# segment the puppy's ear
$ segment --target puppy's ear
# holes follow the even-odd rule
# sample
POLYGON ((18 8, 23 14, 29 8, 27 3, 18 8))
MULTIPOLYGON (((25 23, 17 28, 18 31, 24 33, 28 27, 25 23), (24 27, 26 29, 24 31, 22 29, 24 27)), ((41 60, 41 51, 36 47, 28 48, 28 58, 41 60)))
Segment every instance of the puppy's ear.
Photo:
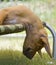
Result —
POLYGON ((2 24, 7 15, 7 14, 6 10, 0 10, 0 24, 2 24))
POLYGON ((45 30, 42 30, 40 37, 41 40, 45 48, 45 49, 49 55, 51 57, 52 57, 50 49, 50 46, 48 41, 48 37, 45 30))

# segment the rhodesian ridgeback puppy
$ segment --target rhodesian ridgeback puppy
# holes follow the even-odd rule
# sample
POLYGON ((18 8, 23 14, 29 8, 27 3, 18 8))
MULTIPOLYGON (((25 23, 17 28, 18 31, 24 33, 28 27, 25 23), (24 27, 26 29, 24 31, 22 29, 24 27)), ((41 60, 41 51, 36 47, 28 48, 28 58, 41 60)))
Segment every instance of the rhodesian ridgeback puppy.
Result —
MULTIPOLYGON (((28 8, 25 6, 21 5, 19 6, 14 6, 10 7, 0 10, 0 25, 6 25, 10 24, 8 25, 15 24, 21 24, 25 27, 26 35, 26 36, 23 47, 23 54, 30 59, 32 59, 36 52, 38 52, 40 55, 41 57, 41 49, 44 47, 51 58, 50 45, 49 47, 48 37, 47 33, 43 25, 41 20, 39 19, 37 15, 36 15, 28 8)), ((23 31, 23 30, 22 29, 22 31, 23 31)))

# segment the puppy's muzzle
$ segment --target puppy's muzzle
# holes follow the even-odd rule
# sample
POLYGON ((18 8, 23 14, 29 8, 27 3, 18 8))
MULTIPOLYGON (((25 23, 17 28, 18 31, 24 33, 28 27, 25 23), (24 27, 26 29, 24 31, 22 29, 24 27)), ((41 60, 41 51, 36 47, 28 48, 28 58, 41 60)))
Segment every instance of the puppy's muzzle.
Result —
POLYGON ((31 48, 29 46, 27 49, 23 49, 23 53, 27 58, 32 59, 36 52, 31 48))

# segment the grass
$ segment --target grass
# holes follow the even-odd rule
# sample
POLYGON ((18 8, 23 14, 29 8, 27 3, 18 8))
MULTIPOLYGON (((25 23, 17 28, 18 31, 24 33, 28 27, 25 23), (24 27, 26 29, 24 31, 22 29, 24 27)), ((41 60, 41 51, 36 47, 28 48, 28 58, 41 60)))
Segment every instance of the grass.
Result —
POLYGON ((37 53, 32 60, 30 60, 23 55, 22 52, 10 50, 0 50, 0 65, 23 65, 21 64, 26 65, 56 65, 56 60, 51 59, 46 53, 41 54, 43 55, 43 58, 40 58, 40 57, 37 53))

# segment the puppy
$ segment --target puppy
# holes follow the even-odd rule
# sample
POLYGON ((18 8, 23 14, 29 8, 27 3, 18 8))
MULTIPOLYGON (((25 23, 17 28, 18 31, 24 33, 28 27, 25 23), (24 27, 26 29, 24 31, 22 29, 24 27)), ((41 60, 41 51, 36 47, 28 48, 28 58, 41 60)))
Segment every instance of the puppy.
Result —
MULTIPOLYGON (((41 57, 41 49, 44 47, 51 58, 52 56, 51 55, 50 48, 48 40, 48 36, 46 30, 45 30, 41 20, 37 17, 39 16, 37 16, 29 9, 25 6, 21 5, 19 6, 14 6, 10 7, 0 10, 0 25, 6 25, 17 24, 21 24, 25 27, 26 35, 26 36, 23 47, 23 54, 30 59, 34 58, 33 57, 36 53, 37 51, 40 55, 41 57)), ((22 29, 22 31, 23 31, 23 30, 22 29)))

